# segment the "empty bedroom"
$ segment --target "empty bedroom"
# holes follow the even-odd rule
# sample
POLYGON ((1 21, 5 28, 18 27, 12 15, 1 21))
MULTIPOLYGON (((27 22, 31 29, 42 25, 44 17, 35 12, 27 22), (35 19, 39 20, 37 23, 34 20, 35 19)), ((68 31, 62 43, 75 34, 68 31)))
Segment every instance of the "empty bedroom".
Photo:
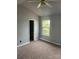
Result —
POLYGON ((61 0, 17 0, 17 59, 61 59, 61 0))

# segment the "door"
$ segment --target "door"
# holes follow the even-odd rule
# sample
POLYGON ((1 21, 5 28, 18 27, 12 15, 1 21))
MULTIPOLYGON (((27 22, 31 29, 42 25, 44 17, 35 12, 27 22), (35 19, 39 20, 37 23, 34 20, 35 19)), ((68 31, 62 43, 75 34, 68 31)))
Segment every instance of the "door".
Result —
POLYGON ((30 41, 33 41, 34 39, 34 21, 32 20, 30 20, 30 41))

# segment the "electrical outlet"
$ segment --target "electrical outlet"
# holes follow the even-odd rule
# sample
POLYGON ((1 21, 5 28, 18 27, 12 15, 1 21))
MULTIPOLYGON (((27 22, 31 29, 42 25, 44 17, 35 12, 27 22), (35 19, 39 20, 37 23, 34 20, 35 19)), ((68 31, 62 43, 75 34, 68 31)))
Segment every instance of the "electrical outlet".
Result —
POLYGON ((20 39, 20 44, 22 42, 20 39))

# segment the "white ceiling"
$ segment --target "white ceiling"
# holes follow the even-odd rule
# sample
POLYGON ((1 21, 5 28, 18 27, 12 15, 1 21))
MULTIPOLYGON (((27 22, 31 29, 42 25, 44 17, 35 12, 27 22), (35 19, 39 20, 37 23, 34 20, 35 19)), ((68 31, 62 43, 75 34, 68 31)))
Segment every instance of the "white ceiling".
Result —
POLYGON ((27 2, 30 1, 38 1, 36 0, 17 0, 17 3, 22 5, 28 8, 34 12, 38 15, 41 16, 45 16, 53 14, 57 13, 55 14, 60 13, 61 13, 61 0, 51 0, 56 2, 52 3, 54 2, 49 2, 52 6, 53 7, 49 7, 37 8, 38 3, 36 2, 27 2))

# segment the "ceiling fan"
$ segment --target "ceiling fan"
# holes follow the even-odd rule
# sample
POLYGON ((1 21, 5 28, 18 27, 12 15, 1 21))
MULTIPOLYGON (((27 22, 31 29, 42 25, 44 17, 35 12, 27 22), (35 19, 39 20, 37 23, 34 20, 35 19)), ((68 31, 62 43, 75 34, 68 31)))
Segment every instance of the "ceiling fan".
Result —
POLYGON ((39 8, 43 6, 53 7, 47 2, 55 2, 52 0, 41 0, 35 1, 31 0, 33 1, 27 1, 30 2, 38 2, 37 8, 39 8))

